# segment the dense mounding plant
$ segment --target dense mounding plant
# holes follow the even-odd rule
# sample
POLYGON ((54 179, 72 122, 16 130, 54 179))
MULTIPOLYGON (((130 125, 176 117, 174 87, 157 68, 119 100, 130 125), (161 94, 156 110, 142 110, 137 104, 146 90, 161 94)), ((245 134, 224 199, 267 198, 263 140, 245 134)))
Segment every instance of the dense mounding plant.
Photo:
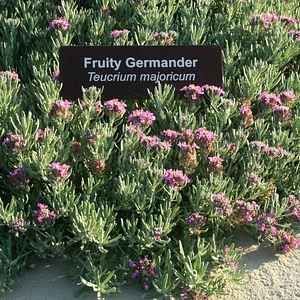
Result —
POLYGON ((284 254, 300 246, 293 230, 300 220, 300 80, 300 26, 300 10, 298 1, 251 0, 247 1, 207 0, 144 0, 30 1, 0 1, 0 261, 0 291, 4 292, 12 286, 14 276, 34 257, 66 256, 72 259, 82 283, 98 293, 99 298, 114 292, 125 282, 138 282, 143 288, 166 298, 187 299, 206 299, 211 295, 222 293, 227 282, 240 279, 239 259, 242 253, 232 242, 231 238, 237 230, 253 234, 260 241, 270 243, 284 254), (83 97, 74 102, 60 98, 58 51, 62 45, 220 45, 223 51, 225 74, 225 90, 212 86, 187 85, 177 92, 171 86, 160 84, 144 99, 135 102, 124 95, 123 99, 105 99, 101 88, 83 89, 83 97))

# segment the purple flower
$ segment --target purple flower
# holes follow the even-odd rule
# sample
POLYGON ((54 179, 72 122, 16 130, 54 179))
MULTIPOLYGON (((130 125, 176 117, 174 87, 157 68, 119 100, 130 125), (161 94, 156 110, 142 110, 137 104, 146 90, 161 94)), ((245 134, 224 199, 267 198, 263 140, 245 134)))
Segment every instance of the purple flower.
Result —
POLYGON ((11 232, 14 232, 17 236, 19 233, 23 233, 26 232, 28 225, 28 224, 25 220, 25 219, 21 217, 17 217, 17 218, 10 222, 9 227, 11 232))
POLYGON ((149 150, 153 150, 160 151, 158 150, 168 151, 171 149, 171 145, 169 142, 163 141, 158 137, 156 136, 148 136, 144 134, 140 134, 139 139, 140 137, 140 143, 144 146, 149 150))
POLYGON ((293 25, 298 24, 298 20, 294 18, 287 16, 279 16, 279 21, 280 21, 286 25, 293 25))
POLYGON ((280 120, 285 121, 289 120, 291 118, 292 114, 289 108, 289 107, 281 105, 277 105, 272 108, 272 109, 274 113, 280 120))
POLYGON ((198 145, 210 150, 211 147, 214 141, 216 140, 217 136, 214 132, 210 131, 205 128, 197 128, 195 132, 195 140, 198 145))
POLYGON ((3 145, 13 152, 18 152, 24 149, 25 145, 25 142, 22 136, 17 134, 9 133, 2 139, 2 145, 3 145))
POLYGON ((180 142, 177 144, 181 151, 185 153, 189 153, 199 148, 197 144, 195 143, 189 144, 191 143, 184 142, 180 142))
POLYGON ((176 32, 172 31, 168 32, 155 32, 153 33, 153 37, 160 45, 167 46, 173 45, 175 41, 177 34, 176 32))
POLYGON ((49 166, 54 177, 60 180, 66 179, 69 176, 70 172, 70 166, 66 164, 62 164, 58 162, 54 162, 49 165, 49 166))
POLYGON ((215 208, 216 213, 222 216, 229 216, 232 214, 233 210, 229 199, 224 193, 221 192, 219 193, 212 194, 211 199, 212 202, 215 208))
POLYGON ((0 71, 0 79, 7 79, 11 81, 19 81, 19 77, 17 73, 14 71, 0 71))
POLYGON ((21 186, 25 184, 28 178, 27 179, 26 171, 24 167, 17 167, 19 168, 15 168, 13 171, 9 172, 8 179, 11 185, 16 186, 21 186))
POLYGON ((116 39, 127 36, 129 32, 127 29, 122 29, 124 30, 113 30, 111 33, 111 37, 114 39, 116 39))
POLYGON ((182 141, 189 143, 192 143, 194 140, 194 134, 192 130, 191 129, 187 129, 183 131, 182 131, 179 136, 179 140, 182 141))
POLYGON ((190 84, 190 85, 184 87, 179 90, 184 92, 184 97, 191 101, 195 103, 198 102, 203 99, 204 91, 202 87, 194 84, 190 84))
POLYGON ((279 18, 276 14, 272 13, 264 13, 262 14, 253 16, 251 20, 251 24, 254 25, 261 25, 266 29, 267 29, 273 24, 279 20, 279 18))
POLYGON ((262 215, 258 217, 257 222, 258 229, 262 235, 267 236, 276 237, 278 233, 277 226, 278 226, 278 222, 276 216, 272 213, 263 213, 262 215))
POLYGON ((128 121, 130 125, 137 126, 148 127, 152 125, 156 119, 154 114, 153 113, 149 111, 145 111, 142 109, 138 110, 136 110, 132 111, 128 117, 128 121))
POLYGON ((208 157, 209 165, 210 169, 216 172, 218 172, 222 170, 223 170, 223 162, 224 160, 218 156, 211 156, 213 157, 208 157))
POLYGON ((180 135, 180 133, 176 131, 170 129, 166 129, 168 130, 165 130, 161 132, 161 137, 162 135, 163 139, 173 144, 176 143, 177 139, 180 135))
POLYGON ((289 212, 294 220, 296 221, 300 221, 300 199, 296 198, 297 197, 293 195, 289 195, 288 198, 289 212))
POLYGON ((245 200, 237 200, 234 206, 234 212, 239 222, 240 223, 244 224, 248 224, 252 222, 256 219, 259 207, 257 203, 255 201, 247 202, 243 201, 245 200))
POLYGON ((109 101, 104 102, 104 106, 108 114, 109 115, 113 116, 122 117, 126 111, 126 109, 127 105, 122 101, 119 101, 121 100, 114 98, 116 99, 107 100, 109 101))
POLYGON ((184 174, 182 170, 177 170, 169 169, 164 171, 163 179, 165 183, 166 184, 170 187, 174 189, 180 189, 187 185, 190 181, 190 179, 184 174))
POLYGON ((64 119, 70 116, 70 110, 72 107, 72 102, 71 102, 68 100, 57 100, 53 105, 51 111, 50 110, 50 115, 60 118, 64 118, 64 119))
POLYGON ((298 248, 300 245, 300 239, 298 239, 292 234, 284 231, 280 231, 278 235, 279 235, 279 237, 280 243, 279 248, 283 253, 287 253, 298 248))
POLYGON ((135 261, 129 260, 129 264, 128 262, 129 267, 132 271, 131 276, 131 278, 137 280, 138 278, 141 282, 144 289, 149 289, 151 280, 158 276, 155 265, 147 256, 144 257, 142 257, 135 261))
POLYGON ((265 107, 273 108, 275 106, 282 105, 280 97, 275 94, 264 91, 259 95, 259 99, 263 105, 267 106, 265 107))
POLYGON ((271 147, 264 143, 260 141, 254 141, 250 142, 250 146, 251 145, 258 149, 261 153, 265 154, 270 157, 273 158, 281 158, 288 155, 288 152, 281 147, 280 146, 276 147, 271 147))
POLYGON ((219 87, 211 85, 203 85, 202 88, 205 93, 215 96, 219 96, 220 97, 224 96, 225 93, 223 89, 219 87))
POLYGON ((281 92, 279 96, 282 103, 287 104, 293 102, 296 98, 296 96, 292 90, 289 90, 281 92))
POLYGON ((37 223, 42 224, 43 224, 46 222, 51 222, 55 220, 57 216, 55 212, 50 210, 47 205, 40 202, 38 202, 36 211, 34 213, 37 223))
POLYGON ((186 224, 189 225, 189 229, 190 233, 195 235, 199 235, 205 230, 203 230, 205 225, 207 224, 207 218, 199 213, 197 212, 193 212, 195 213, 191 213, 186 219, 186 224))
POLYGON ((70 25, 70 24, 65 18, 61 17, 57 19, 55 19, 49 22, 49 28, 52 29, 66 30, 69 29, 70 25))

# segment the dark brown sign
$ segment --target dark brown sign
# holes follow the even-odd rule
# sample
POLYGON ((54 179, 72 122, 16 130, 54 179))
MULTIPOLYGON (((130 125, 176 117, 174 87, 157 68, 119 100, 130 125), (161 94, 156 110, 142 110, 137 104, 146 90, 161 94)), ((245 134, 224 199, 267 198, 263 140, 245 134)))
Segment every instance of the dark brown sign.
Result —
POLYGON ((82 97, 81 87, 85 87, 95 86, 100 87, 104 86, 104 96, 109 97, 114 97, 135 98, 147 96, 147 89, 153 90, 157 83, 168 84, 173 84, 178 90, 184 86, 192 83, 202 85, 207 84, 222 87, 223 71, 221 49, 216 46, 174 46, 170 47, 158 46, 105 46, 85 47, 69 46, 60 48, 60 79, 63 84, 61 96, 65 98, 74 100, 82 97))

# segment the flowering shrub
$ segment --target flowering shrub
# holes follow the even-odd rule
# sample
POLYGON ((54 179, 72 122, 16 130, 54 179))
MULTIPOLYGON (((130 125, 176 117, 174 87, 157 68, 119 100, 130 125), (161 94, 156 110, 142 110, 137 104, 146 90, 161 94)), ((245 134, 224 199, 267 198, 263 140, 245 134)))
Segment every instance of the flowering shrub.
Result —
POLYGON ((269 244, 282 253, 290 252, 300 246, 295 229, 300 222, 300 145, 299 24, 300 14, 298 1, 241 1, 174 1, 137 1, 131 0, 109 1, 13 1, 0 1, 0 294, 10 288, 14 277, 26 264, 29 257, 65 256, 73 260, 81 282, 98 293, 99 298, 116 291, 122 282, 135 282, 143 288, 166 298, 187 299, 205 299, 223 292, 227 283, 241 278, 238 263, 241 252, 230 240, 236 229, 252 233, 260 242, 269 244), (220 44, 224 58, 224 88, 189 82, 177 91, 169 85, 160 84, 144 99, 105 99, 102 89, 93 88, 83 89, 83 97, 77 101, 60 98, 59 48, 64 45, 149 45, 158 46, 220 44))

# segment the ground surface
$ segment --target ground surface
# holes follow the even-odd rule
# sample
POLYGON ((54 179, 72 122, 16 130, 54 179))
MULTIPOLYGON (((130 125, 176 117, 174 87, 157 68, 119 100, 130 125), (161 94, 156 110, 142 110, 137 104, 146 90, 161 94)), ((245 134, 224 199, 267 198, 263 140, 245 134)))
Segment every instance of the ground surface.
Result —
MULTIPOLYGON (((274 300, 278 299, 283 300, 293 300, 300 299, 300 250, 286 256, 282 255, 278 256, 269 248, 258 247, 250 238, 241 238, 240 243, 247 251, 242 261, 246 267, 245 285, 241 286, 228 288, 228 295, 216 299, 221 300, 274 300)), ((59 260, 52 260, 54 261, 41 262, 35 269, 25 272, 17 281, 14 291, 8 294, 2 300, 96 300, 96 296, 92 293, 79 295, 79 288, 67 275, 68 266, 59 260)), ((145 298, 142 292, 132 288, 128 288, 118 295, 113 297, 109 297, 108 300, 139 300, 145 298)))

